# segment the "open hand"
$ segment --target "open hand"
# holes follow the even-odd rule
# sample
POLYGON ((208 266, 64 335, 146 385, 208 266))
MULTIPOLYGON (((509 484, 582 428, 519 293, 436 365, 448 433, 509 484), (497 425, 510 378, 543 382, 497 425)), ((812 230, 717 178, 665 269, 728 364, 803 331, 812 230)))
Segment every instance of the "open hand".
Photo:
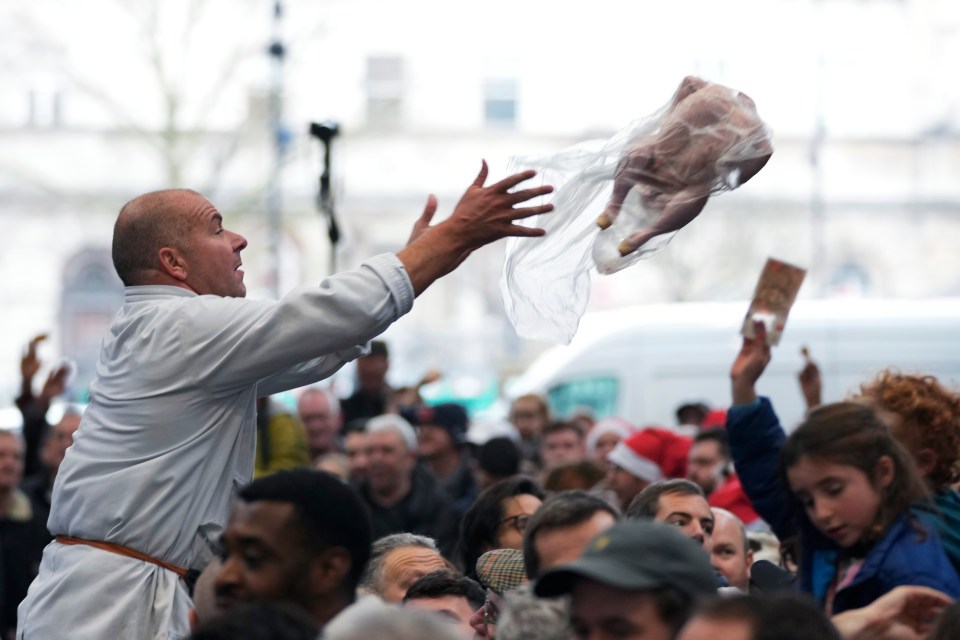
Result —
POLYGON ((754 338, 748 338, 744 337, 741 349, 735 359, 730 371, 733 399, 733 404, 738 405, 751 403, 756 399, 755 384, 771 360, 771 349, 766 339, 766 328, 763 322, 754 322, 754 338))
POLYGON ((39 344, 48 338, 48 334, 37 334, 28 344, 20 363, 21 372, 21 376, 24 381, 32 380, 40 368, 41 364, 37 355, 37 348, 39 344))
POLYGON ((511 236, 534 237, 545 235, 543 229, 515 224, 514 221, 553 211, 553 204, 516 208, 517 205, 552 192, 554 187, 547 185, 514 191, 509 190, 536 176, 536 172, 531 170, 512 175, 490 186, 484 186, 489 170, 484 160, 479 174, 457 204, 449 222, 456 226, 468 252, 502 238, 511 236))
POLYGON ((942 610, 953 601, 950 597, 936 590, 919 586, 900 586, 882 596, 866 607, 834 616, 833 622, 845 640, 923 640, 933 628, 935 620, 942 610))

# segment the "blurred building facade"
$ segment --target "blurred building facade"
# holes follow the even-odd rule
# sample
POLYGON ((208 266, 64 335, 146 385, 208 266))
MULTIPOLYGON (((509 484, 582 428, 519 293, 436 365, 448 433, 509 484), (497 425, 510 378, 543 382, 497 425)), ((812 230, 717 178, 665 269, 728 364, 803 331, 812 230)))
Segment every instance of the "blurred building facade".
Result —
MULTIPOLYGON (((611 277, 596 278, 591 309, 646 302, 747 299, 767 255, 810 268, 802 296, 930 297, 960 295, 960 180, 960 87, 948 81, 960 64, 960 10, 949 0, 772 0, 565 3, 492 0, 480 6, 429 0, 286 0, 279 23, 285 50, 282 88, 283 128, 274 132, 268 119, 273 2, 248 0, 93 1, 77 7, 40 0, 3 9, 3 94, 0 98, 0 212, 7 249, 0 256, 0 295, 6 315, 0 340, 0 390, 13 390, 20 347, 37 331, 54 331, 53 351, 86 364, 119 284, 90 265, 107 262, 112 225, 120 205, 141 192, 171 186, 192 187, 210 196, 231 226, 251 240, 244 257, 249 296, 266 297, 275 276, 282 290, 319 281, 330 271, 331 251, 315 202, 322 148, 307 134, 309 121, 332 119, 342 126, 333 148, 333 193, 344 238, 335 256, 339 269, 355 266, 368 256, 401 248, 429 193, 440 196, 440 216, 448 214, 486 157, 496 177, 507 173, 512 156, 543 157, 585 139, 602 138, 663 106, 683 76, 694 73, 751 94, 775 135, 775 156, 745 189, 712 199, 704 213, 656 257, 611 277), (268 252, 264 200, 278 135, 284 146, 282 171, 283 237, 277 266, 268 252)), ((518 371, 544 346, 517 339, 503 313, 498 284, 503 244, 478 252, 461 269, 426 292, 411 315, 390 330, 396 384, 410 384, 427 368, 445 368, 469 396, 491 381, 518 371)))

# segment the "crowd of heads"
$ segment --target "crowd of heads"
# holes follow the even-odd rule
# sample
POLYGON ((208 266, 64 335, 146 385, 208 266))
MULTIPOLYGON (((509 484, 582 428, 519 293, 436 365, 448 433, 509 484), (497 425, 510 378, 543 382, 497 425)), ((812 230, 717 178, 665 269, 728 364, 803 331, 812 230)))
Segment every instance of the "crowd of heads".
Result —
MULTIPOLYGON (((846 562, 869 553, 905 515, 932 505, 934 496, 952 494, 960 475, 960 396, 933 378, 884 371, 846 401, 811 408, 802 422, 778 443, 767 480, 785 488, 782 514, 802 524, 797 538, 778 540, 773 531, 782 523, 763 521, 744 489, 734 461, 744 446, 725 426, 726 413, 695 402, 678 408, 676 425, 639 427, 619 418, 592 419, 587 410, 560 420, 541 395, 516 397, 508 412, 511 429, 478 442, 466 407, 455 403, 424 404, 417 385, 394 391, 384 380, 389 364, 386 346, 376 342, 371 354, 359 359, 357 391, 343 400, 321 385, 300 390, 294 412, 310 464, 262 476, 238 491, 217 554, 193 586, 195 638, 432 638, 567 639, 616 637, 652 640, 840 638, 880 615, 870 602, 838 617, 820 600, 803 593, 804 549, 812 530, 828 537, 846 562)), ((887 611, 908 602, 927 617, 913 625, 920 637, 948 637, 960 616, 946 596, 891 590, 883 603, 887 611)), ((59 422, 48 426, 34 451, 39 477, 49 488, 80 419, 69 410, 59 422)), ((0 499, 21 487, 25 454, 22 439, 0 430, 0 499)), ((928 519, 918 517, 913 523, 919 538, 938 535, 928 519)), ((131 263, 129 278, 141 268, 131 263)))

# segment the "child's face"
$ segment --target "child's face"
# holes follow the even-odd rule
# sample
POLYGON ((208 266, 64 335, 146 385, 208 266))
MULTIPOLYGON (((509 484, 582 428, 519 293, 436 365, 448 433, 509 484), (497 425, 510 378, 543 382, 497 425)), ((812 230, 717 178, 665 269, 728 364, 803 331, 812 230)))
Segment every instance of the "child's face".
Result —
POLYGON ((804 507, 807 515, 816 527, 843 548, 856 544, 874 524, 883 498, 882 489, 890 484, 893 478, 892 460, 884 456, 879 463, 876 484, 862 471, 854 466, 834 463, 804 456, 786 471, 791 490, 804 507))

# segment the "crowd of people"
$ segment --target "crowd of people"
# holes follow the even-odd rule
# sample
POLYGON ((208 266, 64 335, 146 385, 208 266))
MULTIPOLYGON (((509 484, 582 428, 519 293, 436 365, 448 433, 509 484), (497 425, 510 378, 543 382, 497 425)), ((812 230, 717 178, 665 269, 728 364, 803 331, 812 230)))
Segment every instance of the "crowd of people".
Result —
POLYGON ((477 443, 466 408, 455 403, 425 404, 416 385, 396 390, 386 382, 391 358, 386 343, 373 339, 410 308, 416 296, 479 247, 506 236, 539 233, 513 221, 549 210, 549 205, 516 207, 550 188, 518 189, 530 171, 486 187, 486 167, 445 222, 430 224, 437 203, 431 197, 405 248, 274 302, 245 301, 240 254, 247 240, 223 228, 221 215, 205 198, 191 191, 154 192, 135 199, 122 208, 114 233, 114 262, 126 288, 124 305, 105 338, 89 407, 48 424, 50 402, 63 393, 67 371, 61 366, 39 385, 38 337, 28 344, 21 362, 23 435, 0 431, 0 637, 33 640, 65 638, 326 639, 671 639, 960 638, 960 496, 960 395, 932 377, 883 371, 849 398, 822 404, 819 371, 811 361, 798 378, 809 412, 788 434, 756 385, 773 356, 761 322, 731 363, 729 408, 711 408, 694 401, 677 408, 676 425, 638 425, 585 411, 560 419, 539 394, 512 399, 509 434, 477 443), (340 399, 321 380, 355 358, 358 384, 352 396, 340 399), (270 395, 296 388, 297 410, 287 410, 270 395))

